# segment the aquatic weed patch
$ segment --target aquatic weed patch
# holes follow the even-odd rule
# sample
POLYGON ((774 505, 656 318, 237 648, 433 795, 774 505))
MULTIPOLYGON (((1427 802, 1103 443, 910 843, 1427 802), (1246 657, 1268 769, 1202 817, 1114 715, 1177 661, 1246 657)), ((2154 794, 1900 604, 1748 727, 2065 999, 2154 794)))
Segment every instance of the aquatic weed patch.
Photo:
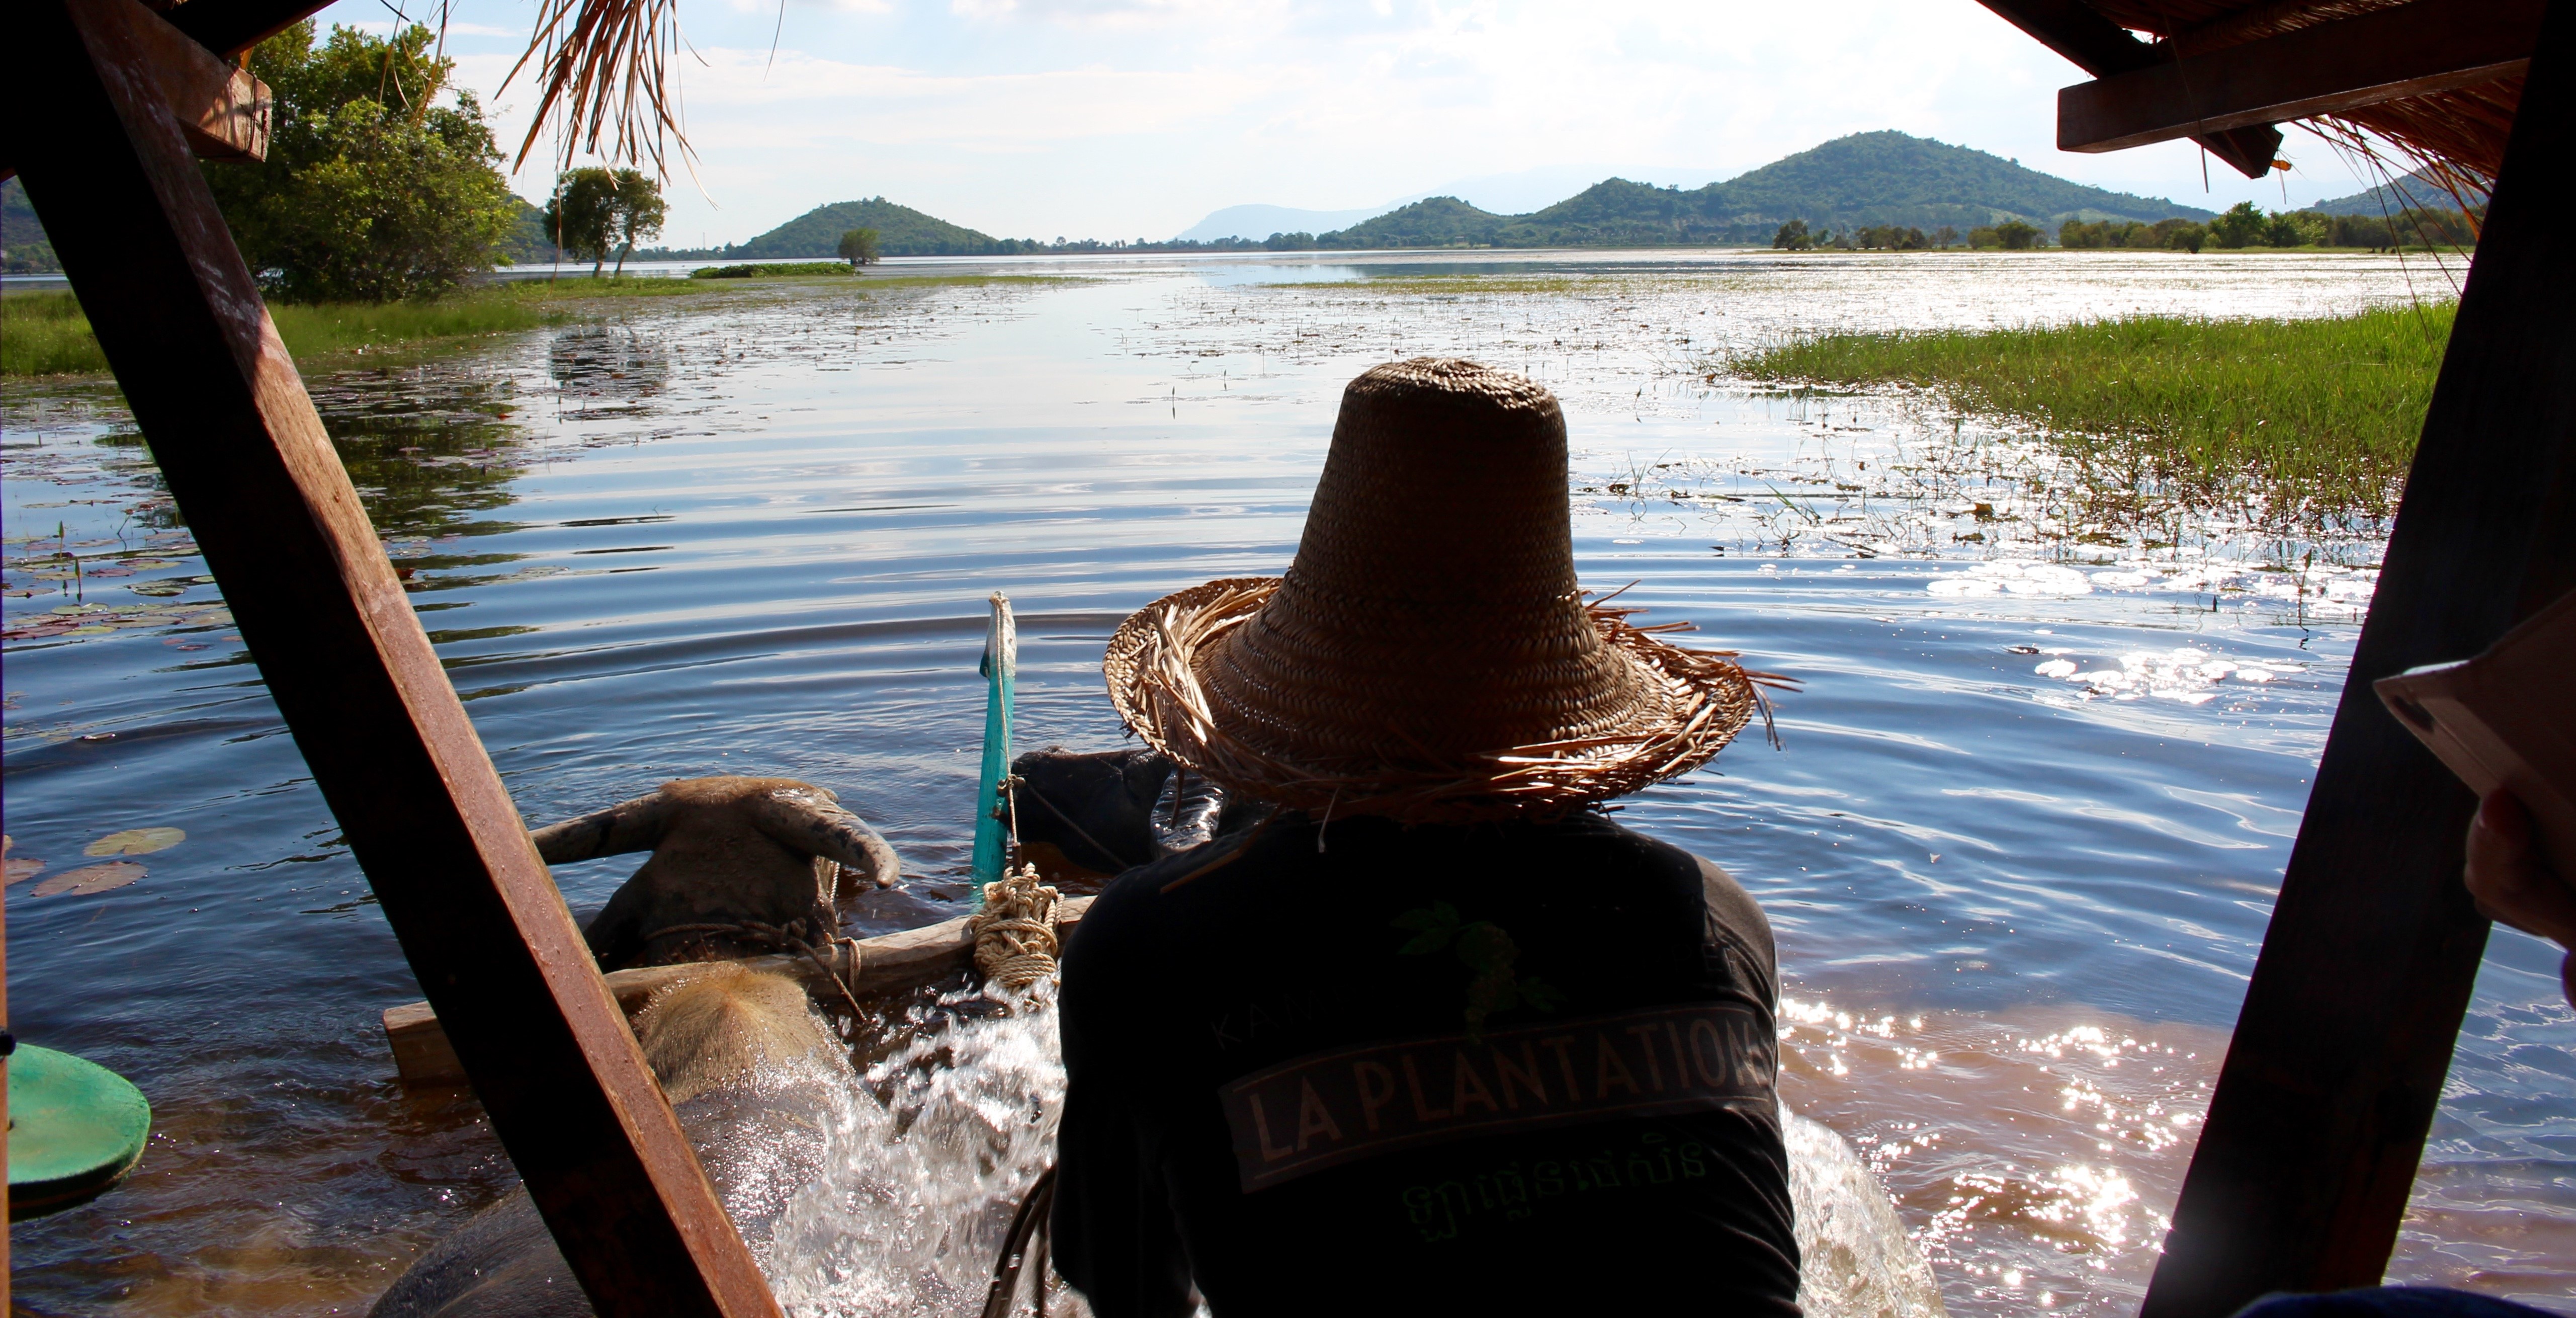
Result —
POLYGON ((1023 274, 991 274, 973 273, 946 275, 882 276, 872 275, 864 277, 862 288, 871 289, 1023 287, 1039 287, 1089 284, 1101 281, 1095 277, 1023 274))
POLYGON ((718 279, 845 278, 856 274, 856 269, 843 261, 815 261, 786 263, 744 263, 731 265, 702 267, 691 271, 688 277, 694 280, 718 279))
POLYGON ((2139 511, 2174 501, 2204 509, 2260 502, 2269 521, 2309 526, 2344 518, 2383 519, 2393 510, 2426 410, 2454 313, 2450 303, 2308 320, 2224 320, 2155 316, 2006 330, 1833 333, 1798 339, 1721 364, 1707 378, 1920 391, 1940 408, 2032 426, 2072 465, 2068 475, 2112 504, 2134 503, 2139 511))
MULTIPOLYGON (((1406 296, 1476 295, 1481 296, 1556 296, 1607 291, 1625 281, 1603 276, 1567 275, 1466 275, 1395 276, 1363 278, 1325 287, 1361 293, 1406 296)), ((1272 287, 1299 287, 1292 284, 1272 287)))

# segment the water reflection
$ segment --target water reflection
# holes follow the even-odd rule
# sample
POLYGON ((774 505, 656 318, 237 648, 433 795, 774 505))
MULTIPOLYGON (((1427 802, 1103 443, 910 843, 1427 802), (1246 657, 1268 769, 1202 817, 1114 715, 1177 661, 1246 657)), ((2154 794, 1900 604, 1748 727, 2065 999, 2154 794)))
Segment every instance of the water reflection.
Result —
POLYGON ((651 400, 661 393, 672 367, 659 335, 647 337, 630 325, 577 327, 555 333, 548 349, 548 369, 556 388, 560 419, 590 420, 648 415, 651 400))

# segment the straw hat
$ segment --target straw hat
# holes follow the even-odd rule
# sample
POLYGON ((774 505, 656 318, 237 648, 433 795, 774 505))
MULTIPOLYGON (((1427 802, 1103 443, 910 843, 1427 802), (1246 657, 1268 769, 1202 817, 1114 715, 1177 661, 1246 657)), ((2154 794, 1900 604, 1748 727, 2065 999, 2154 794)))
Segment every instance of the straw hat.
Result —
POLYGON ((1683 651, 1626 622, 1634 611, 1587 601, 1573 573, 1564 417, 1552 393, 1526 378, 1458 359, 1417 358, 1372 369, 1349 384, 1297 555, 1284 578, 1225 578, 1168 596, 1128 618, 1110 640, 1103 672, 1125 725, 1181 765, 1230 789, 1294 808, 1442 823, 1546 813, 1625 794, 1706 763, 1766 704, 1730 652, 1683 651))

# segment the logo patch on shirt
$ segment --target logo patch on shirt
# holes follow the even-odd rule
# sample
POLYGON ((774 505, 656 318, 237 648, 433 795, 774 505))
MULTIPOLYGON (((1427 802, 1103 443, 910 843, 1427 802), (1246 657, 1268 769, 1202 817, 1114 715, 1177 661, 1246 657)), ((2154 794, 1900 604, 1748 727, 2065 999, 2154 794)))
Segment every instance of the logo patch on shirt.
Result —
POLYGON ((1747 1004, 1725 1003, 1654 1008, 1488 1033, 1472 1044, 1465 1034, 1358 1046, 1299 1058, 1219 1086, 1220 1101, 1230 1129, 1242 1189, 1249 1194, 1322 1169, 1395 1151, 1465 1138, 1631 1117, 1772 1104, 1778 1040, 1768 1017, 1747 1004))

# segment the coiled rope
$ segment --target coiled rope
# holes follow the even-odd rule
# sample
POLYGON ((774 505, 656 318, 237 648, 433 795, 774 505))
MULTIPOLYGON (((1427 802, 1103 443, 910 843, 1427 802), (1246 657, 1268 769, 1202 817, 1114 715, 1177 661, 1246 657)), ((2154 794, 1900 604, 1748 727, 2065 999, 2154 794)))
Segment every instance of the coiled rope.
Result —
POLYGON ((983 908, 970 918, 969 927, 975 938, 973 958, 980 975, 1010 991, 1020 991, 1056 974, 1061 945, 1055 926, 1059 890, 1041 883, 1037 867, 1027 863, 983 887, 983 908))

